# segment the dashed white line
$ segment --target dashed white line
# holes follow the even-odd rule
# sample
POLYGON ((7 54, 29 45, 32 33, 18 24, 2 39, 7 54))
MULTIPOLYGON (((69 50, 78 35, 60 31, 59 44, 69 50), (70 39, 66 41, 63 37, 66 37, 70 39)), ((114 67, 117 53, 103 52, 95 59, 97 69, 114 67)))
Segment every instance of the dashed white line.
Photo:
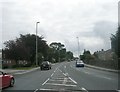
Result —
POLYGON ((48 79, 41 85, 45 85, 47 82, 48 80, 49 82, 49 77, 48 79))

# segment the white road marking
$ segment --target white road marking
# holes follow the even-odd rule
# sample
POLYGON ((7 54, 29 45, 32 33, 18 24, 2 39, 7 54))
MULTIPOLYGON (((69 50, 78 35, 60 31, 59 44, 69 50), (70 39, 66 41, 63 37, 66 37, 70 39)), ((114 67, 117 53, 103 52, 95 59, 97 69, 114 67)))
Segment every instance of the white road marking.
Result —
POLYGON ((46 91, 56 91, 56 89, 48 89, 40 88, 40 92, 41 90, 46 91))
POLYGON ((59 68, 58 70, 61 72, 62 72, 59 68))
POLYGON ((40 89, 37 89, 33 92, 36 92, 40 89))
POLYGON ((84 71, 84 73, 88 74, 92 74, 91 73, 84 71))
POLYGON ((52 73, 51 77, 55 74, 53 73, 52 73))
POLYGON ((101 77, 109 80, 113 80, 111 78, 107 77, 101 77))
POLYGON ((82 90, 84 90, 88 92, 85 88, 82 87, 82 90))
POLYGON ((70 80, 76 84, 78 83, 70 77, 69 78, 70 80))
MULTIPOLYGON (((65 81, 63 80, 57 80, 51 79, 48 81, 65 81)), ((73 82, 68 80, 67 80, 67 82, 73 82)))
POLYGON ((67 80, 67 78, 64 78, 63 83, 64 84, 66 84, 67 80))
POLYGON ((47 83, 45 84, 50 85, 61 86, 69 86, 76 87, 76 85, 72 85, 62 84, 51 83, 47 83))
POLYGON ((63 67, 66 68, 66 66, 63 67))
POLYGON ((45 85, 47 82, 48 80, 49 82, 49 77, 48 79, 41 85, 45 85))

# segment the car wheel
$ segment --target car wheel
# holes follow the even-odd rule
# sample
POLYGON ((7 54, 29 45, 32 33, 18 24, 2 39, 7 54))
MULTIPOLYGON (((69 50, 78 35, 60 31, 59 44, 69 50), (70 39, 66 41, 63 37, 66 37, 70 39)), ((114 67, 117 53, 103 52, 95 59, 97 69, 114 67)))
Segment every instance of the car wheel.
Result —
POLYGON ((41 70, 43 70, 42 67, 41 70))
POLYGON ((13 77, 10 81, 10 86, 13 87, 15 82, 14 78, 13 77))

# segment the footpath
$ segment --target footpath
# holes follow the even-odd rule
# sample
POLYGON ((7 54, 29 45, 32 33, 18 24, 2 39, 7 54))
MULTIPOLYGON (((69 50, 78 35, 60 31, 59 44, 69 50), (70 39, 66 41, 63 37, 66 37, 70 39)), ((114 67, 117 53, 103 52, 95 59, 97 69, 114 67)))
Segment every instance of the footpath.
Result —
POLYGON ((13 69, 0 69, 0 71, 4 71, 2 72, 14 75, 24 74, 27 73, 40 69, 40 67, 35 67, 37 68, 33 68, 28 70, 19 70, 15 69, 17 70, 13 69))
POLYGON ((105 71, 118 73, 120 71, 118 70, 117 70, 105 68, 100 67, 91 65, 85 64, 86 67, 92 68, 105 71))

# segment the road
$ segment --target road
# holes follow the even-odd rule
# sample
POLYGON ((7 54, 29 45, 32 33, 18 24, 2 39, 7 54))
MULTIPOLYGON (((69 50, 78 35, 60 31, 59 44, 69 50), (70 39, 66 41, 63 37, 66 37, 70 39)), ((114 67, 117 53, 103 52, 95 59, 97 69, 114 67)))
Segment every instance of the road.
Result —
MULTIPOLYGON (((118 74, 113 72, 109 72, 95 69, 86 67, 82 68, 76 68, 75 66, 75 62, 73 61, 71 62, 56 63, 55 65, 52 65, 52 69, 50 70, 46 70, 40 71, 42 70, 37 70, 33 72, 28 73, 20 75, 16 75, 15 78, 15 85, 16 86, 3 89, 3 92, 6 92, 12 90, 31 90, 31 92, 38 92, 39 90, 52 90, 48 92, 56 90, 63 90, 63 91, 67 89, 67 90, 71 90, 77 92, 75 91, 81 92, 80 90, 84 90, 82 92, 86 92, 86 90, 116 90, 118 89, 118 74)), ((49 91, 45 91, 47 92, 49 91)), ((100 91, 102 92, 104 91, 100 91)))

